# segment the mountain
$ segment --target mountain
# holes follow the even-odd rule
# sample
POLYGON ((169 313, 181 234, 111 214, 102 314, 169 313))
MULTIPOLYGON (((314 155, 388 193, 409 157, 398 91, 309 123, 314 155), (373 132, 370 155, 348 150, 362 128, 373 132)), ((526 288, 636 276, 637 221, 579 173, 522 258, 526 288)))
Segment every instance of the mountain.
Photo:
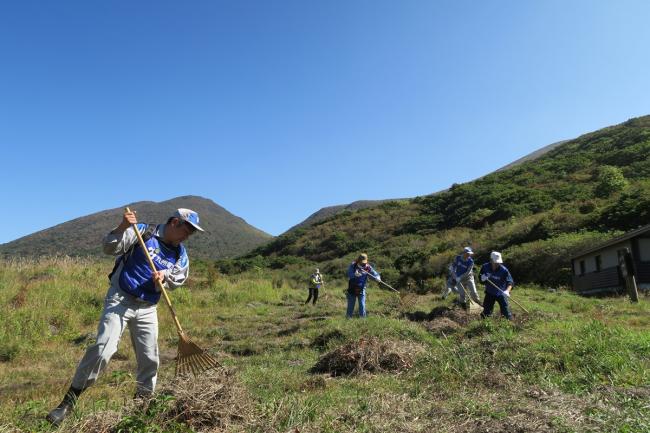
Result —
MULTIPOLYGON (((125 205, 137 211, 138 221, 150 223, 164 223, 176 208, 189 208, 198 211, 202 227, 207 232, 194 234, 185 244, 191 257, 214 259, 236 256, 247 252, 256 247, 269 241, 272 236, 248 224, 242 219, 232 214, 211 200, 196 196, 183 196, 160 202, 143 201, 125 205)), ((78 256, 101 255, 101 240, 103 235, 119 224, 124 207, 119 207, 84 216, 0 245, 0 255, 7 257, 23 256, 59 255, 64 254, 78 256)))
POLYGON ((320 270, 338 276, 352 258, 361 251, 367 251, 388 280, 404 284, 412 279, 427 287, 438 287, 444 284, 446 265, 467 244, 477 251, 477 262, 487 261, 491 250, 501 251, 516 280, 555 285, 568 285, 571 270, 569 260, 572 254, 628 230, 650 223, 650 116, 643 116, 550 146, 540 153, 470 182, 451 185, 449 189, 432 195, 406 200, 392 201, 332 216, 325 220, 293 230, 256 249, 234 263, 226 263, 226 269, 245 269, 252 263, 290 270, 319 262, 320 270))
MULTIPOLYGON (((360 200, 344 205, 337 205, 325 207, 315 212, 303 221, 287 230, 287 233, 293 230, 310 226, 347 211, 351 211, 374 207, 382 204, 388 202, 407 199, 385 199, 383 200, 360 200)), ((553 143, 537 150, 497 170, 500 171, 512 168, 523 163, 537 159, 555 148, 567 142, 568 140, 553 143)), ((430 194, 431 196, 447 190, 445 190, 430 194)))
POLYGON ((373 207, 390 200, 359 200, 349 204, 324 207, 312 214, 302 222, 290 228, 287 232, 300 228, 307 227, 347 211, 351 211, 373 207))

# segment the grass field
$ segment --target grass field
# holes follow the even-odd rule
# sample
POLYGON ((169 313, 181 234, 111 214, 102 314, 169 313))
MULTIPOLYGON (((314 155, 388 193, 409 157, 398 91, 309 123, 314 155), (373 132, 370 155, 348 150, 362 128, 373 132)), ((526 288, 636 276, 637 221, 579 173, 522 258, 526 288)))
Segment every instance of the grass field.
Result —
MULTIPOLYGON (((133 405, 135 359, 127 334, 98 384, 83 395, 74 417, 58 431, 190 432, 196 431, 319 432, 650 432, 650 299, 644 298, 636 306, 621 298, 584 299, 565 291, 551 291, 537 287, 517 287, 513 295, 531 311, 526 316, 514 305, 515 319, 512 323, 496 318, 483 321, 452 307, 452 300, 441 301, 433 294, 400 300, 396 294, 370 286, 367 320, 344 320, 343 283, 328 283, 317 306, 302 305, 307 293, 301 283, 284 279, 281 274, 260 272, 230 277, 219 275, 207 264, 193 267, 188 285, 171 294, 181 322, 193 340, 216 355, 229 373, 225 376, 208 376, 197 384, 205 387, 213 381, 228 391, 229 422, 195 425, 177 418, 163 425, 156 422, 176 398, 161 392, 151 411, 138 411, 133 405), (314 373, 315 366, 324 366, 323 356, 345 365, 349 352, 360 346, 365 348, 368 362, 349 374, 314 373)), ((44 422, 45 413, 60 401, 86 345, 92 341, 107 285, 111 262, 61 258, 37 261, 4 261, 0 268, 0 432, 40 432, 56 430, 44 422)), ((159 305, 161 360, 159 391, 172 385, 177 337, 166 307, 159 305)))

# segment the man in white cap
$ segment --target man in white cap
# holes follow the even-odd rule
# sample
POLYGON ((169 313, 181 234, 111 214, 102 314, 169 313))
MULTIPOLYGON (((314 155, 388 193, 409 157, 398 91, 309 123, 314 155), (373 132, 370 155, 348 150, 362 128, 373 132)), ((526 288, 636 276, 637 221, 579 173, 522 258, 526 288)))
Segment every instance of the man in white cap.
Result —
POLYGON ((151 395, 155 388, 159 363, 158 344, 158 323, 156 307, 161 295, 154 280, 158 280, 166 289, 174 289, 182 285, 188 277, 189 261, 183 242, 196 231, 204 231, 199 225, 198 213, 182 208, 174 212, 166 224, 152 225, 137 223, 135 212, 128 211, 123 214, 121 223, 103 238, 103 249, 106 254, 118 255, 113 270, 109 276, 110 286, 105 300, 98 327, 96 342, 87 349, 77 368, 70 387, 61 403, 47 415, 47 421, 58 426, 72 411, 80 394, 95 382, 117 349, 123 331, 128 326, 137 361, 136 397, 146 397, 151 395), (132 224, 136 224, 157 270, 153 273, 144 252, 139 245, 132 224))
POLYGON ((504 266, 501 253, 493 251, 490 256, 490 262, 484 264, 481 268, 479 275, 480 279, 485 285, 485 295, 484 299, 482 317, 489 317, 492 313, 495 302, 499 302, 501 314, 509 320, 512 320, 512 315, 509 308, 508 299, 514 284, 513 279, 508 269, 504 266))
POLYGON ((471 299, 480 305, 481 303, 476 287, 473 274, 474 261, 472 257, 474 253, 470 246, 468 246, 463 249, 463 253, 456 256, 450 267, 450 269, 452 284, 457 287, 458 292, 461 304, 465 307, 467 306, 467 293, 469 290, 469 295, 471 299))
POLYGON ((312 305, 316 304, 318 298, 319 290, 324 283, 322 276, 318 268, 316 268, 314 273, 310 276, 309 295, 305 303, 308 304, 313 297, 312 305))

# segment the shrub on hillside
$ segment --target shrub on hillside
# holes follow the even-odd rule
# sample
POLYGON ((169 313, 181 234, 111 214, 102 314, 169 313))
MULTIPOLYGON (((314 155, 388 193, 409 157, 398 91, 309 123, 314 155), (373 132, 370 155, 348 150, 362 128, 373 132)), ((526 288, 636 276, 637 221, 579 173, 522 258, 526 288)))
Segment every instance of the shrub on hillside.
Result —
POLYGON ((611 238, 620 233, 614 232, 603 233, 599 232, 577 232, 563 234, 544 240, 539 240, 510 247, 503 251, 504 261, 511 272, 516 282, 532 282, 557 287, 571 284, 571 265, 570 260, 571 256, 587 248, 594 246, 611 238))
POLYGON ((599 197, 607 197, 612 194, 624 190, 629 184, 625 178, 620 168, 608 165, 599 167, 596 176, 597 182, 595 192, 599 197))

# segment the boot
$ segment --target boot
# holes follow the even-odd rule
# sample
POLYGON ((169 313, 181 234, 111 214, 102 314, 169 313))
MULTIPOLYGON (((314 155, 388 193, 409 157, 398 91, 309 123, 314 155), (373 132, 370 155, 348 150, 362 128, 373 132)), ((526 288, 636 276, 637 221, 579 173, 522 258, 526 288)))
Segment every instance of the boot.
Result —
POLYGON ((46 416, 46 420, 55 426, 59 426, 68 415, 72 412, 80 394, 84 391, 82 390, 71 387, 66 393, 61 403, 46 416))

